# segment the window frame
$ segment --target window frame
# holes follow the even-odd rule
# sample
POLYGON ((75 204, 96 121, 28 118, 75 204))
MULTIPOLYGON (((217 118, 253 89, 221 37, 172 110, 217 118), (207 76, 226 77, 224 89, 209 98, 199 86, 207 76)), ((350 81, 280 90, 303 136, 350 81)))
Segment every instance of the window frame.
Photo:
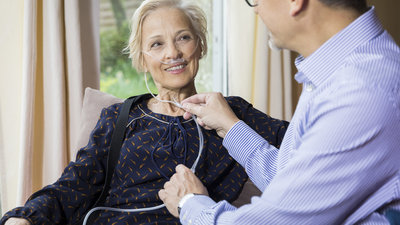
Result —
POLYGON ((213 85, 213 91, 220 92, 224 95, 227 96, 229 92, 228 87, 228 67, 227 36, 226 38, 227 30, 226 19, 227 12, 226 8, 227 0, 220 0, 218 1, 213 1, 213 35, 212 39, 213 45, 212 59, 213 85))

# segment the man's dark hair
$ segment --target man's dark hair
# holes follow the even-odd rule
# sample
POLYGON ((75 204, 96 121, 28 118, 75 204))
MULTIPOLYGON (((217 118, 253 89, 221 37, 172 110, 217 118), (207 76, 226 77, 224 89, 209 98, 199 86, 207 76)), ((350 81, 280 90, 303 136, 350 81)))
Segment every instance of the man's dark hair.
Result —
POLYGON ((366 0, 319 0, 319 1, 328 6, 334 7, 349 8, 354 9, 360 12, 363 12, 367 10, 367 4, 366 0))

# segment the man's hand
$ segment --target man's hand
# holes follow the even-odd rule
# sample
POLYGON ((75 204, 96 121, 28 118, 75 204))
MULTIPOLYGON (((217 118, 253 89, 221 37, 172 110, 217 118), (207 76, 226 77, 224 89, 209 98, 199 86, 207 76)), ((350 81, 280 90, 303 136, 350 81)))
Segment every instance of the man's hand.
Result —
POLYGON ((198 123, 206 129, 215 129, 217 133, 220 137, 224 138, 226 134, 233 125, 239 120, 230 107, 221 93, 206 93, 204 94, 197 94, 190 97, 186 99, 181 102, 185 111, 184 118, 189 119, 193 113, 195 116, 196 114, 198 123))
POLYGON ((6 219, 5 225, 30 225, 30 222, 27 220, 22 218, 18 218, 13 217, 9 218, 7 221, 6 219))
POLYGON ((161 189, 158 193, 159 197, 164 203, 171 214, 176 217, 179 217, 178 210, 177 211, 178 204, 182 197, 190 193, 194 193, 204 195, 208 195, 208 192, 206 188, 202 183, 190 169, 183 165, 178 165, 176 168, 176 173, 171 177, 169 181, 164 184, 164 189, 161 189))

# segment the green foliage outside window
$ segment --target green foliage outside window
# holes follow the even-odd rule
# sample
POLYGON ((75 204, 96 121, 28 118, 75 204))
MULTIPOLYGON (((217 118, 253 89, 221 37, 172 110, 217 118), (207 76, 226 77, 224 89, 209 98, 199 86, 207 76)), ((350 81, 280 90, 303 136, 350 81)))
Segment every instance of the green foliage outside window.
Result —
MULTIPOLYGON (((132 67, 131 61, 128 57, 128 54, 123 52, 123 50, 126 46, 129 38, 129 26, 127 22, 124 22, 120 30, 115 29, 103 31, 101 32, 100 41, 100 45, 101 55, 100 59, 101 67, 101 85, 100 89, 105 92, 109 93, 121 98, 126 98, 130 96, 148 92, 144 80, 144 74, 137 72, 135 68, 132 67)), ((152 92, 156 92, 156 88, 152 80, 150 79, 147 81, 152 92)))

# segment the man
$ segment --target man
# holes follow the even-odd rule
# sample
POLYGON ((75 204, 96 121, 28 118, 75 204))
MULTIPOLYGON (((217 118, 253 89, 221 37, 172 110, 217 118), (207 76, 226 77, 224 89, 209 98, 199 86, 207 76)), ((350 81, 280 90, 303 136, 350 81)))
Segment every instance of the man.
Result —
POLYGON ((275 46, 296 51, 301 55, 296 61, 298 72, 294 78, 303 85, 303 91, 294 115, 279 150, 270 145, 233 114, 220 93, 194 95, 183 102, 187 117, 195 113, 201 125, 207 129, 215 129, 224 140, 223 144, 232 156, 245 167, 250 178, 263 192, 262 196, 253 198, 251 203, 237 209, 225 201, 216 203, 207 196, 207 191, 193 173, 181 164, 176 169, 176 173, 158 194, 173 215, 178 216, 183 224, 353 224, 399 224, 394 216, 400 209, 400 67, 400 49, 377 20, 374 8, 367 8, 366 0, 257 0, 253 6, 271 33, 271 40, 275 46))

